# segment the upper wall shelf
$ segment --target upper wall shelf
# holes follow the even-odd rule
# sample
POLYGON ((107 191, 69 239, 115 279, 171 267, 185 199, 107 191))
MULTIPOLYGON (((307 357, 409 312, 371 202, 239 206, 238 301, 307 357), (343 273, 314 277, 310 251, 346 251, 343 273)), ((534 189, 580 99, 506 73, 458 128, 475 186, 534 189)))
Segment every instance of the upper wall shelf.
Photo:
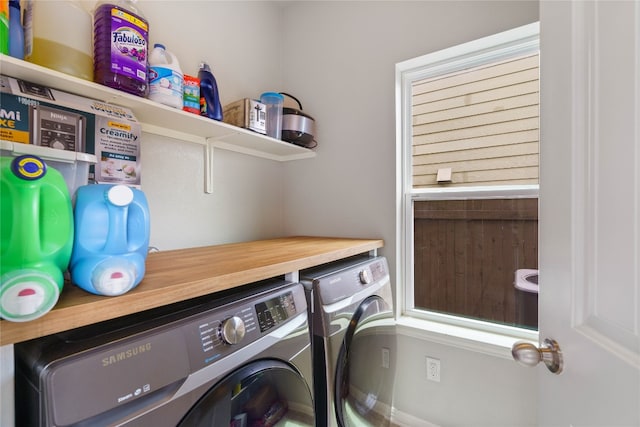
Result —
POLYGON ((28 81, 70 93, 131 109, 136 117, 141 123, 144 132, 167 136, 185 141, 203 144, 210 142, 214 147, 278 161, 286 161, 314 157, 316 153, 309 149, 261 135, 248 130, 179 110, 139 97, 101 85, 5 55, 0 53, 0 74, 28 81))

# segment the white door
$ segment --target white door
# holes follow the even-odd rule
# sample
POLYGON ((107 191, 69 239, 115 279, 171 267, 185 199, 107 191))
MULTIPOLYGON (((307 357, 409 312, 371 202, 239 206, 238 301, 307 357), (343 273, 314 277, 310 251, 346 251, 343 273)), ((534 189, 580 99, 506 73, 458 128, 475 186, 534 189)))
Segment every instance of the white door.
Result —
POLYGON ((541 152, 540 215, 540 340, 555 338, 563 351, 564 371, 555 376, 539 364, 539 426, 640 426, 640 85, 640 1, 540 1, 541 41, 541 152))

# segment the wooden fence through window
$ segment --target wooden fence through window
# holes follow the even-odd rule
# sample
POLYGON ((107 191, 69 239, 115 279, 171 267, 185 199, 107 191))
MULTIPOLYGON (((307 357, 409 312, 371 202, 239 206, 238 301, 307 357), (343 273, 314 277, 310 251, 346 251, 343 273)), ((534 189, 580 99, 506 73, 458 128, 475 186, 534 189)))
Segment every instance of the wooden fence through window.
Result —
POLYGON ((415 307, 439 312, 512 325, 517 324, 516 291, 514 287, 515 272, 519 269, 538 269, 538 199, 493 199, 485 200, 418 201, 414 205, 414 295, 415 307))

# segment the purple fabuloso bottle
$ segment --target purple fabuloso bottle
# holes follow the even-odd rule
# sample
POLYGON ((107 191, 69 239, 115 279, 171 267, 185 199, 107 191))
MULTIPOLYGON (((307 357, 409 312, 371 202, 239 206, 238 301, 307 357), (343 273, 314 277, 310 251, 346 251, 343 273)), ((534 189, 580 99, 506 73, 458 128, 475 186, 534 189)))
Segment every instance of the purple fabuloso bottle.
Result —
POLYGON ((94 82, 143 97, 147 96, 148 88, 147 72, 148 68, 148 35, 149 27, 148 22, 137 8, 132 0, 117 0, 99 3, 94 13, 94 82))

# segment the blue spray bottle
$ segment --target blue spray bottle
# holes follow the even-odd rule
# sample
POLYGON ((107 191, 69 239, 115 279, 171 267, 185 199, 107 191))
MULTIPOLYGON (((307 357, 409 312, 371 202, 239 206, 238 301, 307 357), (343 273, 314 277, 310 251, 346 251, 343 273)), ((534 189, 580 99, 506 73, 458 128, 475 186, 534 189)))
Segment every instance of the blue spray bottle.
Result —
POLYGON ((200 79, 200 115, 216 120, 222 121, 223 117, 222 108, 220 103, 219 94, 216 81, 208 64, 202 61, 199 66, 198 78, 200 79))

